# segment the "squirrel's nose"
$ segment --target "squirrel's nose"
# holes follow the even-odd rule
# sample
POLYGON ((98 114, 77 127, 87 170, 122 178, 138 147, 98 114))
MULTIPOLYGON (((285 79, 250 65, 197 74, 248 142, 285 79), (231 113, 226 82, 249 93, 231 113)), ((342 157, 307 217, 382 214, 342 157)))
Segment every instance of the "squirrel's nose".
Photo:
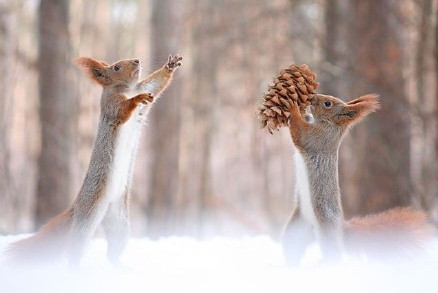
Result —
POLYGON ((134 61, 133 59, 134 63, 139 64, 140 63, 139 59, 134 59, 134 61))

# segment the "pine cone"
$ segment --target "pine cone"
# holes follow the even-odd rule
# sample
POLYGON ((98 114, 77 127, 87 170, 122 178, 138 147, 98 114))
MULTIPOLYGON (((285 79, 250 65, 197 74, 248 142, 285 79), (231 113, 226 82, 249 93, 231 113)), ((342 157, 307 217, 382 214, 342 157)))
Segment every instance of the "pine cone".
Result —
POLYGON ((318 86, 318 83, 314 81, 316 74, 310 71, 309 67, 305 64, 298 66, 292 64, 287 68, 282 70, 277 78, 274 79, 274 85, 271 85, 259 105, 259 111, 258 116, 261 122, 261 129, 266 127, 271 134, 273 130, 278 130, 280 127, 289 125, 290 107, 293 106, 293 100, 299 106, 302 113, 310 103, 310 100, 318 86))

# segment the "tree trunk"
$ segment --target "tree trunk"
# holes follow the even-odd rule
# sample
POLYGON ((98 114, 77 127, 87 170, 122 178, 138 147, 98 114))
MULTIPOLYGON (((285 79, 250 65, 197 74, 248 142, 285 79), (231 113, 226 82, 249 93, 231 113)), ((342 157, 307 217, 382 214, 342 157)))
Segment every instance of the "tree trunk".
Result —
MULTIPOLYGON (((151 122, 148 128, 152 149, 151 159, 152 163, 150 179, 149 200, 147 209, 148 223, 148 229, 147 234, 154 238, 161 236, 172 234, 176 225, 175 212, 175 200, 178 192, 179 172, 179 154, 181 85, 176 76, 171 86, 162 94, 151 112, 151 122)), ((150 42, 152 46, 151 58, 153 64, 161 64, 165 62, 169 54, 175 54, 182 49, 179 45, 181 29, 181 9, 180 5, 170 0, 152 0, 152 38, 150 42)), ((177 72, 177 76, 181 73, 177 72)))
MULTIPOLYGON (((378 93, 381 97, 382 109, 362 123, 353 131, 355 139, 350 160, 358 162, 353 181, 345 182, 349 187, 349 194, 345 194, 344 198, 357 198, 355 205, 346 208, 354 214, 374 212, 391 207, 410 204, 412 189, 410 177, 410 111, 405 90, 402 72, 404 61, 403 42, 403 23, 396 21, 401 18, 396 2, 388 0, 376 0, 364 1, 356 0, 349 2, 350 20, 347 36, 348 47, 350 51, 347 57, 352 69, 345 74, 345 78, 350 84, 350 93, 355 96, 371 92, 378 93)), ((343 163, 349 164, 348 160, 343 163)))
POLYGON ((339 24, 340 20, 339 5, 339 0, 328 0, 323 3, 324 9, 324 24, 325 32, 322 44, 323 57, 324 62, 321 66, 321 75, 319 75, 321 87, 324 93, 336 96, 339 96, 339 77, 335 75, 337 71, 333 69, 339 67, 339 54, 338 49, 340 41, 339 34, 339 24))
POLYGON ((0 193, 0 213, 5 220, 5 223, 0 225, 0 234, 8 229, 8 225, 13 226, 10 221, 13 220, 13 215, 14 211, 10 211, 14 195, 14 178, 12 176, 10 168, 11 164, 11 149, 10 134, 12 111, 12 102, 11 74, 10 74, 14 56, 13 56, 15 44, 13 38, 14 37, 13 30, 14 23, 12 7, 11 3, 7 2, 0 2, 0 60, 2 65, 0 69, 0 87, 2 91, 2 97, 0 100, 0 193))
POLYGON ((192 222, 193 233, 197 236, 202 236, 207 229, 206 227, 212 218, 213 212, 211 205, 212 186, 211 153, 214 127, 214 118, 215 98, 217 94, 217 63, 220 59, 219 51, 222 44, 217 41, 218 36, 214 36, 215 20, 213 0, 205 0, 203 1, 191 1, 193 10, 196 16, 193 25, 191 38, 194 45, 194 53, 191 61, 193 84, 193 91, 187 102, 191 105, 192 113, 191 125, 186 125, 186 130, 196 128, 196 132, 190 134, 187 144, 189 150, 184 168, 185 172, 182 187, 183 196, 187 196, 185 208, 191 211, 189 217, 192 222))
POLYGON ((430 85, 427 78, 428 74, 427 65, 428 56, 430 45, 429 40, 431 16, 432 16, 432 0, 421 0, 421 19, 418 30, 418 42, 416 47, 415 66, 415 73, 417 97, 416 103, 413 105, 414 109, 414 114, 417 119, 419 126, 413 125, 415 130, 413 135, 417 135, 422 142, 416 146, 418 155, 415 161, 417 173, 413 178, 415 190, 414 198, 418 201, 424 210, 428 210, 431 194, 434 188, 433 181, 435 164, 431 164, 431 157, 434 157, 433 148, 430 142, 431 128, 430 126, 434 118, 430 116, 430 85))
POLYGON ((71 182, 72 144, 73 140, 72 133, 74 125, 72 118, 73 117, 74 101, 70 93, 67 77, 67 69, 70 62, 70 49, 68 25, 69 13, 69 0, 42 0, 39 9, 39 85, 40 107, 39 111, 41 130, 41 150, 38 162, 38 175, 36 211, 36 226, 40 225, 67 207, 67 203, 72 193, 71 182))
MULTIPOLYGON (((435 45, 434 43, 435 75, 435 113, 434 117, 435 121, 435 143, 434 147, 435 149, 435 153, 438 157, 438 21, 435 22, 434 33, 434 39, 435 45)), ((432 203, 432 217, 436 224, 438 221, 438 174, 435 173, 434 184, 435 182, 435 190, 432 203)), ((435 16, 435 21, 438 19, 438 7, 436 7, 435 16)))

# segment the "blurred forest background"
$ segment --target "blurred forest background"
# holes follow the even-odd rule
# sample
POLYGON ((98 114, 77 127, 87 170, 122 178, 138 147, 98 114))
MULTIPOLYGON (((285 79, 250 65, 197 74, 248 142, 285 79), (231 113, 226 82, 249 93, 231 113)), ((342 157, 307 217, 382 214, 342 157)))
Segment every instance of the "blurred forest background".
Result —
POLYGON ((170 235, 211 236, 267 233, 277 237, 292 208, 294 187, 293 146, 286 128, 272 136, 265 130, 259 130, 256 115, 256 103, 279 70, 293 62, 299 64, 306 63, 318 74, 319 92, 333 95, 347 100, 372 91, 381 95, 382 109, 351 131, 341 149, 340 181, 346 217, 379 211, 394 206, 412 204, 425 210, 437 221, 438 217, 438 21, 438 0, 184 0, 179 1, 161 0, 0 0, 0 207, 0 233, 6 234, 32 231, 71 203, 77 194, 85 174, 98 124, 100 89, 75 68, 72 61, 77 56, 91 56, 111 63, 121 59, 139 57, 143 64, 143 76, 162 66, 170 53, 179 53, 184 59, 173 83, 152 110, 140 144, 132 190, 131 217, 134 236, 146 235, 153 238, 170 235))

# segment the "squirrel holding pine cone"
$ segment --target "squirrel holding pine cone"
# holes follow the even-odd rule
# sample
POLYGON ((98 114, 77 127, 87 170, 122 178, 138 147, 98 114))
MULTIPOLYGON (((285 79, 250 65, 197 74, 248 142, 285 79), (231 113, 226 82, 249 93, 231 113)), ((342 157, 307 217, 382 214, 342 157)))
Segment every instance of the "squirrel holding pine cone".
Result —
POLYGON ((338 177, 338 156, 340 144, 347 130, 368 115, 380 108, 378 96, 374 94, 365 95, 346 103, 335 97, 314 93, 318 86, 314 79, 316 75, 310 71, 307 65, 297 66, 292 64, 289 68, 282 70, 261 101, 258 114, 262 128, 266 128, 270 132, 284 126, 289 128, 292 140, 295 146, 296 186, 295 204, 290 218, 284 230, 282 241, 283 252, 289 265, 297 266, 309 245, 316 240, 319 244, 325 261, 338 261, 344 252, 357 253, 379 258, 394 258, 415 253, 436 233, 435 228, 428 219, 425 213, 409 207, 395 208, 376 214, 344 221, 338 177), (306 109, 310 110, 311 119, 308 119, 306 109))

